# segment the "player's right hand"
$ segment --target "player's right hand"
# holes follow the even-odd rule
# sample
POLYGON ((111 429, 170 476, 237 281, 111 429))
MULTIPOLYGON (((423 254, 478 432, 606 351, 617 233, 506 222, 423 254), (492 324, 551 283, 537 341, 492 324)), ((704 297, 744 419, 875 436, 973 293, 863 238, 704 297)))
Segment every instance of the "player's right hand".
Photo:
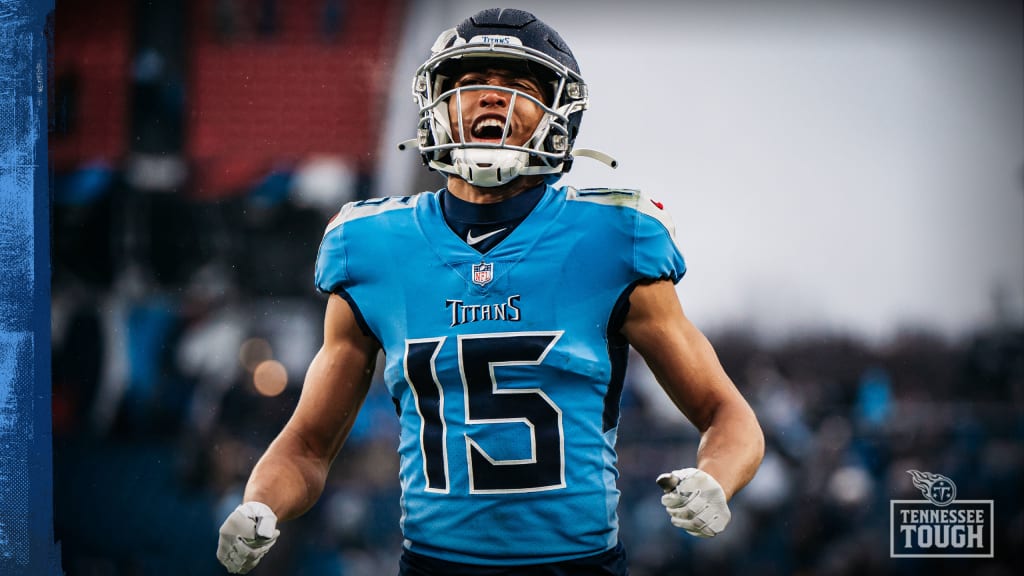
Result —
POLYGON ((255 567, 276 541, 281 531, 276 529, 277 517, 267 505, 259 502, 248 502, 240 505, 230 514, 220 528, 217 557, 230 573, 245 574, 255 567))

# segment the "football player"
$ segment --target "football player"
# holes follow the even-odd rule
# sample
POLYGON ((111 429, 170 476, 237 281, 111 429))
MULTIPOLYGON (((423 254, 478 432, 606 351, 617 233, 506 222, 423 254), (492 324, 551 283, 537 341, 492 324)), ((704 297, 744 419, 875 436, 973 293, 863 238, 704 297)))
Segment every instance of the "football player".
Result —
POLYGON ((631 344, 643 357, 671 400, 702 434, 695 464, 657 478, 671 523, 699 537, 713 537, 730 522, 728 499, 751 479, 763 455, 763 435, 753 411, 724 372, 709 342, 683 313, 674 286, 686 270, 663 206, 635 190, 579 189, 554 185, 578 155, 611 161, 600 153, 572 149, 589 96, 572 51, 555 31, 530 13, 505 8, 481 11, 439 37, 428 60, 415 73, 413 91, 421 112, 415 144, 428 167, 447 175, 447 187, 437 191, 346 204, 326 228, 315 270, 317 288, 328 294, 323 345, 311 363, 295 413, 253 469, 241 504, 221 527, 218 558, 231 572, 244 573, 254 567, 278 538, 277 522, 300 516, 319 499, 331 464, 352 426, 370 384, 378 351, 384 349, 384 379, 398 409, 404 545, 398 572, 403 575, 627 575, 626 555, 618 538, 615 440, 628 348, 631 344))

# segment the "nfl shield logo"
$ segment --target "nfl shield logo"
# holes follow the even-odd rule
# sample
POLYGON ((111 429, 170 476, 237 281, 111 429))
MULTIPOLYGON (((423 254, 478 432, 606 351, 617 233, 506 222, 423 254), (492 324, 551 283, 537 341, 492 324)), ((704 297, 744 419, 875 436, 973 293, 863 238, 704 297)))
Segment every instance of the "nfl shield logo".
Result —
POLYGON ((483 287, 493 279, 493 264, 481 262, 481 263, 472 265, 472 282, 483 287))

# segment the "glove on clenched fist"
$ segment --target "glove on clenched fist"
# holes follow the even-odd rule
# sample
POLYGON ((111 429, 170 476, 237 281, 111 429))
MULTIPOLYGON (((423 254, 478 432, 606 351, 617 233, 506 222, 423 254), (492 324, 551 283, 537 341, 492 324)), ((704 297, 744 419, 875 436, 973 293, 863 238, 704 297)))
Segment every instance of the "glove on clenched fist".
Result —
POLYGON ((220 528, 217 558, 231 573, 246 574, 255 567, 276 541, 280 533, 276 528, 277 517, 269 507, 259 502, 248 502, 240 505, 231 513, 220 528))
POLYGON ((661 501, 666 508, 672 524, 697 537, 712 537, 722 532, 730 521, 731 515, 723 489, 712 476, 696 468, 687 468, 658 476, 657 482, 665 491, 661 501))

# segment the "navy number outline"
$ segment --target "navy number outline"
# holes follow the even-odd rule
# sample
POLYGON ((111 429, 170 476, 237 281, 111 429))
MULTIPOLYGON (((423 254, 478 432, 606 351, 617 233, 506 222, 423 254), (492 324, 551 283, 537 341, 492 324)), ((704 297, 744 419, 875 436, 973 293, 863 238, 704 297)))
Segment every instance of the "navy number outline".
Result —
MULTIPOLYGON (((457 357, 463 397, 467 467, 470 494, 535 492, 565 488, 565 448, 562 409, 540 388, 502 388, 495 374, 495 366, 536 366, 541 365, 564 331, 545 332, 519 332, 461 335, 457 337, 457 357), (529 429, 530 457, 521 459, 499 460, 491 457, 472 437, 472 427, 500 423, 523 423, 529 429)), ((420 446, 427 492, 448 494, 451 488, 447 444, 448 427, 444 414, 445 390, 437 375, 436 360, 446 342, 446 337, 406 340, 405 377, 413 394, 420 423, 420 446)), ((456 393, 452 385, 447 393, 456 393)))

